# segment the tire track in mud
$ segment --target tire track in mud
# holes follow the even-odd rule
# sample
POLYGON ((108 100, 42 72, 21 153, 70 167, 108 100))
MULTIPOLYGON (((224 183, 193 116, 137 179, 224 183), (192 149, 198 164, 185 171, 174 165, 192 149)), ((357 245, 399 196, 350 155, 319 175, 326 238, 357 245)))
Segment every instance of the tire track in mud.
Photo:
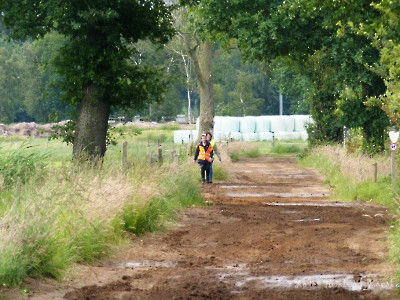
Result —
POLYGON ((389 280, 393 270, 387 263, 387 230, 391 217, 384 207, 362 203, 347 203, 327 201, 329 190, 322 186, 320 176, 312 170, 296 167, 293 157, 277 158, 268 157, 242 160, 229 166, 234 176, 230 181, 203 186, 203 192, 210 206, 204 207, 193 207, 179 213, 181 220, 171 231, 161 234, 149 234, 133 243, 131 247, 117 258, 80 271, 82 275, 55 291, 41 294, 38 299, 55 299, 62 297, 69 299, 396 299, 391 294, 394 283, 389 280))

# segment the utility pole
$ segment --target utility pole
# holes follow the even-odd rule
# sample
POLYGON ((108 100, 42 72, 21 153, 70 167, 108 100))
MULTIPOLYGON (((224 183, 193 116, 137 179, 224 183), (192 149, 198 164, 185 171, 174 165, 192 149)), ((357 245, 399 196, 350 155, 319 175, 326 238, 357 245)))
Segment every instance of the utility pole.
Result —
POLYGON ((279 94, 279 109, 280 115, 283 115, 283 96, 280 92, 279 94))

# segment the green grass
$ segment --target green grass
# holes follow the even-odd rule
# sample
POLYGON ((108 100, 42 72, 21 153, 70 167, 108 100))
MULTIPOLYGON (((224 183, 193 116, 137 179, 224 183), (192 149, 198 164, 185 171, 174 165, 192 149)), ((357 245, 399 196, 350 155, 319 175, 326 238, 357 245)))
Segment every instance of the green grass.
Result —
POLYGON ((167 177, 163 183, 166 187, 166 192, 164 195, 156 197, 146 202, 139 203, 135 205, 127 205, 122 212, 114 222, 116 229, 130 232, 138 236, 148 232, 164 229, 166 222, 175 219, 174 211, 190 206, 197 205, 204 205, 205 203, 199 191, 197 179, 187 171, 176 177, 167 177))
POLYGON ((224 165, 218 162, 214 162, 213 165, 213 180, 227 180, 230 178, 230 174, 229 173, 224 165))
POLYGON ((284 155, 289 154, 300 154, 307 146, 306 142, 299 140, 295 140, 291 141, 274 141, 274 144, 270 141, 256 142, 250 142, 243 144, 242 142, 239 151, 233 148, 229 155, 232 161, 235 162, 243 158, 256 158, 266 154, 270 154, 276 156, 284 155))
POLYGON ((331 198, 346 201, 367 201, 380 204, 394 208, 396 203, 393 200, 395 196, 393 184, 388 177, 379 177, 376 183, 370 180, 359 182, 355 180, 350 176, 345 176, 338 166, 327 157, 320 154, 310 153, 310 155, 304 157, 300 162, 301 165, 315 168, 326 176, 325 183, 331 187, 333 191, 331 198))
POLYGON ((180 130, 181 128, 179 124, 169 124, 167 125, 163 125, 159 127, 159 130, 167 130, 169 131, 180 130))
POLYGON ((245 158, 256 158, 262 156, 262 153, 259 148, 251 148, 247 149, 243 149, 238 152, 233 152, 229 154, 230 157, 233 162, 239 161, 240 159, 245 158))
POLYGON ((301 153, 304 149, 305 148, 305 144, 303 143, 289 143, 277 142, 279 143, 275 143, 274 147, 271 147, 268 149, 268 153, 279 154, 297 154, 301 153))

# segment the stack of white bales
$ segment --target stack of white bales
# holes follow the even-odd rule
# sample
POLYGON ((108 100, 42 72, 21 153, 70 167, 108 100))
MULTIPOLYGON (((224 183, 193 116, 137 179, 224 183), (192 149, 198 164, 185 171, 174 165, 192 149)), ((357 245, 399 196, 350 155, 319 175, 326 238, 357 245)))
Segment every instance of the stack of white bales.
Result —
POLYGON ((177 130, 175 131, 174 132, 174 143, 190 143, 197 142, 198 136, 198 130, 177 130))
POLYGON ((214 117, 214 132, 213 136, 216 142, 217 141, 228 140, 232 140, 241 141, 242 139, 242 135, 240 131, 240 122, 241 118, 239 117, 227 117, 218 116, 214 117))
MULTIPOLYGON (((214 119, 214 138, 217 142, 225 140, 250 141, 257 141, 277 139, 279 140, 296 139, 301 139, 306 140, 308 137, 306 130, 307 123, 311 123, 313 119, 308 115, 294 115, 290 116, 271 116, 239 117, 228 117, 216 116, 214 119)), ((174 139, 175 143, 197 141, 197 133, 199 129, 199 120, 198 118, 195 131, 186 130, 174 131, 174 139)))
POLYGON ((244 117, 240 119, 240 131, 242 134, 242 140, 245 141, 256 141, 260 140, 260 133, 256 131, 257 118, 255 117, 244 117))

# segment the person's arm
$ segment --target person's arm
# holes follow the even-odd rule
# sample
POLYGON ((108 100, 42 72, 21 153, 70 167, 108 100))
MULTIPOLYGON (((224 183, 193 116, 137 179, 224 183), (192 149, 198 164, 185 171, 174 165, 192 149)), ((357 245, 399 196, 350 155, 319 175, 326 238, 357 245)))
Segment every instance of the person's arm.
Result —
POLYGON ((198 157, 199 153, 199 146, 197 146, 196 149, 194 159, 194 161, 196 161, 198 157))
POLYGON ((219 160, 220 162, 221 160, 221 156, 219 151, 217 147, 217 145, 215 142, 213 150, 217 156, 219 160))

